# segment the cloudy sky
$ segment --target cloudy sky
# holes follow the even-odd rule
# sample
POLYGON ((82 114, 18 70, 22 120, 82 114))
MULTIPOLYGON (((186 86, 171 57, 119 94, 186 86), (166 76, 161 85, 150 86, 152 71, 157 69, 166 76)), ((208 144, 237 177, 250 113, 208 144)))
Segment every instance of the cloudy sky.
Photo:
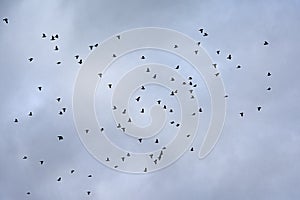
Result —
POLYGON ((300 38, 298 33, 300 29, 299 18, 300 1, 295 0, 279 1, 244 1, 161 0, 143 1, 145 0, 75 1, 0 0, 0 18, 9 18, 9 24, 0 22, 0 92, 1 96, 0 115, 0 199, 184 199, 299 199, 300 175, 300 141, 299 68, 297 60, 299 53, 300 38), (92 157, 80 142, 73 119, 72 104, 73 87, 80 66, 74 56, 78 54, 83 60, 90 54, 89 45, 100 43, 110 36, 129 29, 149 26, 162 27, 177 30, 201 42, 201 45, 218 65, 228 94, 226 119, 220 140, 208 157, 203 160, 196 158, 203 137, 197 137, 194 143, 195 152, 186 152, 179 160, 169 167, 157 172, 141 175, 135 175, 117 172, 103 165, 92 157), (204 37, 199 33, 198 28, 203 28, 209 37, 204 37), (57 41, 50 41, 50 36, 59 34, 57 41), (62 116, 57 113, 64 107, 68 109, 62 116), (57 141, 57 135, 64 135, 64 141, 57 141), (230 62, 225 58, 231 53, 233 58, 230 62), (48 34, 46 39, 41 39, 42 33, 48 34), (265 39, 270 43, 267 47, 263 45, 265 39), (59 46, 59 52, 54 51, 55 45, 59 46), (215 53, 218 49, 222 50, 219 56, 215 53), (240 117, 239 112, 244 112, 244 118, 240 117), (27 60, 31 57, 35 58, 31 63, 27 60), (258 113, 257 106, 261 106, 262 110, 258 113), (43 86, 42 91, 38 91, 38 86, 43 86), (57 102, 56 97, 61 97, 61 101, 57 102), (39 160, 44 160, 44 164, 40 165, 39 160), (29 112, 33 113, 32 117, 27 116, 29 112), (15 117, 20 122, 14 123, 15 117), (21 159, 26 155, 28 160, 21 159), (69 173, 74 168, 74 174, 69 173), (63 181, 57 182, 58 177, 63 181), (87 178, 90 173, 93 177, 87 178), (269 71, 272 75, 267 77, 269 71))

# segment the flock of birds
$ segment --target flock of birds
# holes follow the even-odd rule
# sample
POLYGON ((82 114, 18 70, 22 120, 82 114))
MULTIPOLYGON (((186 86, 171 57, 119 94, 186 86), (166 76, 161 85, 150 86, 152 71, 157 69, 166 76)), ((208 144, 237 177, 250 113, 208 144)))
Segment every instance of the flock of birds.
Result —
MULTIPOLYGON (((83 64, 83 59, 78 55, 74 55, 75 59, 78 64, 83 64)), ((59 34, 55 34, 50 36, 50 41, 55 41, 59 38, 59 34)), ((67 111, 67 107, 63 107, 58 111, 58 115, 62 115, 67 111)), ((208 37, 208 33, 202 28, 198 30, 202 35, 204 37, 208 37)), ((92 51, 95 47, 96 49, 99 45, 97 42, 96 44, 90 45, 87 47, 92 51)), ((64 136, 62 135, 57 135, 57 140, 58 142, 62 142, 64 140, 64 136)), ((42 33, 40 38, 44 39, 49 38, 46 33, 42 33)), ((47 164, 45 160, 39 160, 39 165, 43 165, 47 164)), ((43 92, 43 87, 41 86, 37 86, 38 93, 39 92, 43 92)), ((26 160, 30 159, 30 156, 26 155, 25 155, 20 159, 26 160)), ((3 18, 3 22, 6 24, 9 24, 9 19, 7 18, 3 18)), ((229 53, 226 57, 227 60, 230 60, 234 57, 230 54, 229 53)), ((64 179, 60 176, 56 178, 56 182, 60 182, 64 179)), ((242 110, 239 114, 240 117, 244 117, 246 115, 245 114, 242 110)), ((268 41, 264 41, 262 45, 264 46, 268 46, 269 45, 268 41)), ((34 61, 34 57, 29 57, 28 60, 30 63, 34 61)), ((20 119, 17 118, 13 119, 14 124, 15 123, 19 123, 19 120, 20 119)), ((54 51, 59 51, 59 48, 56 44, 54 47, 54 51)), ((222 54, 220 49, 216 50, 216 54, 218 55, 222 54)), ((57 97, 55 100, 59 103, 62 99, 61 97, 57 97)), ((257 110, 258 112, 262 110, 262 106, 258 105, 260 106, 257 106, 257 110)), ((30 111, 28 114, 29 118, 33 116, 33 111, 30 111)), ((93 193, 90 190, 86 191, 86 195, 90 195, 93 193)), ((176 125, 175 121, 171 121, 170 123, 175 125, 178 126, 181 124, 177 123, 176 125)), ((75 173, 75 169, 71 169, 69 174, 73 174, 75 173)), ((267 72, 266 77, 270 77, 271 76, 271 72, 267 72)), ((93 177, 92 173, 87 175, 88 179, 93 177)), ((191 82, 191 77, 189 77, 190 82, 188 82, 191 86, 195 85, 191 82)), ((31 191, 27 191, 26 193, 27 195, 31 195, 31 191)), ((139 101, 141 97, 139 96, 134 100, 139 101)), ((121 39, 121 35, 117 35, 116 38, 121 39)), ((61 61, 57 61, 56 64, 59 65, 61 64, 61 61)), ((159 139, 155 139, 155 143, 159 143, 159 139)), ((190 147, 190 151, 194 151, 194 147, 190 147)), ((241 66, 239 65, 235 67, 240 70, 241 66)), ((112 88, 112 84, 109 84, 107 87, 112 88)), ((146 59, 146 57, 142 55, 141 59, 146 59)), ((217 68, 217 64, 213 64, 213 67, 217 68)), ((175 69, 179 69, 179 65, 178 64, 175 68, 175 69)), ((271 87, 269 87, 265 90, 270 91, 271 87)), ((198 111, 198 112, 202 112, 202 108, 201 107, 198 111)), ((137 140, 141 143, 142 142, 142 138, 137 140)), ((142 109, 140 113, 144 113, 144 109, 142 109)), ((142 86, 142 90, 146 89, 144 88, 146 87, 142 86)), ((171 95, 174 95, 174 91, 172 91, 171 95)), ((115 53, 111 56, 116 57, 115 53)), ((156 103, 161 104, 160 100, 156 103)), ((220 74, 218 73, 214 75, 218 76, 220 74)), ((101 77, 102 77, 102 74, 97 74, 101 77)), ((200 41, 196 44, 200 45, 200 41)), ((178 46, 174 46, 174 48, 178 48, 178 46)), ((195 54, 199 53, 195 50, 195 54)), ((229 97, 225 94, 225 98, 229 97)), ((174 110, 170 110, 171 113, 174 110)), ((115 109, 117 108, 113 108, 111 109, 115 109)))

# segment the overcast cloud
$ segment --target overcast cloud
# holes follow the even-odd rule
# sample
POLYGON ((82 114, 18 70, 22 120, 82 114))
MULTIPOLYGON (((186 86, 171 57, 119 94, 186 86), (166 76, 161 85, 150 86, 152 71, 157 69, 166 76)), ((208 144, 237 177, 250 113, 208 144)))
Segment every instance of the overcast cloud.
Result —
POLYGON ((299 88, 300 82, 298 61, 300 41, 299 32, 300 28, 299 17, 300 1, 295 0, 279 1, 245 1, 159 0, 147 1, 143 0, 79 1, 39 1, 35 0, 21 1, 0 0, 0 18, 9 17, 9 24, 0 23, 0 92, 1 96, 0 113, 0 199, 131 199, 299 199, 300 177, 300 122, 299 88), (174 29, 190 36, 201 43, 213 60, 219 67, 228 94, 226 122, 219 142, 207 158, 200 160, 196 156, 203 138, 198 137, 193 144, 197 152, 187 152, 173 165, 157 172, 144 175, 125 174, 109 169, 97 161, 89 154, 81 143, 76 131, 72 111, 72 95, 74 82, 80 66, 74 57, 78 53, 84 60, 90 53, 88 45, 98 43, 113 35, 126 30, 146 26, 154 26, 174 29), (57 33, 61 36, 56 42, 49 42, 49 36, 57 33), (202 27, 210 35, 204 39, 198 31, 202 27), (62 117, 57 114, 64 106, 68 110, 62 117), (57 135, 63 135, 65 140, 57 142, 57 135), (52 50, 56 44, 60 47, 59 53, 52 50), (234 56, 230 62, 225 58, 230 53, 234 56), (48 39, 41 39, 41 33, 47 33, 48 39), (242 111, 246 114, 242 119, 238 114, 242 111), (29 64, 28 57, 34 57, 34 61, 29 64), (62 97, 61 103, 56 102, 56 97, 62 97), (38 92, 37 86, 43 86, 42 92, 38 92), (257 106, 262 106, 262 112, 257 112, 257 106), (89 190, 93 193, 89 197, 85 192, 89 190), (269 42, 269 46, 262 45, 265 40, 269 42), (217 49, 221 49, 221 55, 216 55, 217 49), (28 117, 29 111, 33 111, 33 117, 28 117), (45 160, 45 164, 41 166, 39 160, 45 160), (63 61, 60 66, 56 65, 56 61, 63 61), (70 174, 70 169, 75 169, 75 174, 70 174), (59 177, 63 177, 61 182, 55 181, 59 177), (267 72, 271 72, 273 76, 267 77, 267 72), (29 156, 27 160, 21 159, 25 155, 29 156), (236 65, 241 65, 242 69, 236 69, 236 65), (93 174, 93 178, 87 178, 88 174, 93 174), (19 123, 12 122, 18 117, 19 123), (267 87, 272 87, 271 91, 267 91, 267 87), (29 190, 32 195, 25 195, 29 190))

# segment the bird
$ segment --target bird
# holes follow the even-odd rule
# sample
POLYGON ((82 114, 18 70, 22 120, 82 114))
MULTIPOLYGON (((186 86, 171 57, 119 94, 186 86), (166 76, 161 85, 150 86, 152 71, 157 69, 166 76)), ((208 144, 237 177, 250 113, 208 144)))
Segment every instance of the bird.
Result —
POLYGON ((112 88, 112 84, 108 84, 108 87, 111 88, 112 88))
POLYGON ((161 100, 157 100, 157 103, 160 104, 161 102, 161 100))
POLYGON ((75 59, 79 59, 79 55, 75 55, 75 57, 74 55, 75 59))
POLYGON ((269 44, 267 41, 264 41, 264 44, 265 46, 269 44))
POLYGON ((30 63, 31 62, 33 61, 33 57, 31 57, 28 59, 30 63))
POLYGON ((25 156, 22 156, 24 157, 21 159, 25 160, 29 157, 25 156))
POLYGON ((203 28, 200 28, 198 31, 202 33, 203 33, 203 28))
POLYGON ((60 182, 62 178, 60 177, 58 177, 57 182, 60 182))
POLYGON ((66 108, 64 106, 62 109, 63 112, 66 112, 66 108))
POLYGON ((72 174, 76 171, 73 169, 69 172, 72 174))
POLYGON ((114 53, 113 56, 114 58, 117 57, 114 53))
POLYGON ((41 91, 42 90, 42 86, 38 86, 38 90, 41 91))
POLYGON ((241 68, 240 64, 239 66, 238 64, 236 68, 238 69, 241 68))
POLYGON ((82 64, 82 59, 80 59, 78 63, 81 64, 82 64))
POLYGON ((243 117, 244 115, 244 113, 242 112, 240 112, 240 116, 243 117))
POLYGON ((121 157, 121 159, 124 163, 125 160, 125 157, 121 157))
POLYGON ((191 147, 190 151, 194 151, 194 149, 195 148, 191 147))
POLYGON ((269 72, 268 71, 267 76, 271 76, 271 73, 269 72))
POLYGON ((93 176, 90 174, 89 173, 88 178, 91 178, 93 176))
POLYGON ((147 67, 146 72, 150 72, 150 69, 148 68, 147 67))
POLYGON ((29 112, 28 116, 32 116, 33 115, 32 112, 29 112))
POLYGON ((98 43, 97 42, 94 46, 94 47, 98 47, 98 43))
POLYGON ((93 45, 91 45, 89 47, 91 51, 93 49, 93 45))
POLYGON ((262 107, 260 105, 259 107, 258 105, 257 110, 260 111, 262 107))
POLYGON ((101 79, 103 74, 102 73, 98 73, 98 75, 101 79))
POLYGON ((270 91, 271 89, 271 87, 268 87, 267 90, 270 91))
POLYGON ((141 56, 141 59, 145 59, 145 56, 141 56))
POLYGON ((32 193, 28 192, 25 194, 29 195, 32 193))
POLYGON ((216 73, 215 76, 217 76, 221 73, 216 73))
POLYGON ((18 121, 17 117, 16 119, 15 117, 14 122, 17 123, 18 121))
POLYGON ((57 114, 62 115, 63 115, 63 112, 61 111, 57 114))
POLYGON ((59 61, 55 64, 60 65, 61 63, 61 61, 59 61))
POLYGON ((174 48, 178 48, 178 45, 174 45, 174 48))
POLYGON ((60 50, 59 49, 57 45, 56 45, 54 49, 56 51, 60 50))
POLYGON ((64 139, 62 135, 58 135, 57 137, 59 141, 64 139))
POLYGON ((89 129, 86 129, 85 132, 86 134, 89 133, 89 129))
POLYGON ((198 52, 198 50, 195 50, 194 53, 197 54, 198 52))
POLYGON ((136 98, 136 101, 139 101, 140 100, 140 96, 136 98))
POLYGON ((145 87, 143 86, 141 86, 141 90, 145 90, 145 87))
POLYGON ((41 159, 40 164, 43 165, 44 161, 42 160, 41 159))
POLYGON ((55 40, 55 37, 52 35, 50 40, 53 41, 55 40))
POLYGON ((87 195, 90 195, 91 193, 91 191, 87 191, 87 195))
POLYGON ((118 40, 119 39, 122 37, 119 35, 116 36, 118 40))
POLYGON ((57 33, 54 37, 58 39, 59 37, 59 35, 57 33))
POLYGON ((208 33, 204 33, 203 35, 204 37, 208 36, 208 33))
POLYGON ((197 111, 202 112, 202 108, 198 108, 200 109, 197 111))
POLYGON ((147 168, 146 169, 145 167, 144 172, 147 172, 147 168))
POLYGON ((142 108, 140 112, 143 113, 144 113, 144 108, 142 108))
POLYGON ((199 41, 198 40, 197 45, 200 46, 201 42, 199 41))
POLYGON ((8 18, 3 18, 3 20, 7 25, 9 22, 8 18))
POLYGON ((60 102, 61 98, 59 97, 55 100, 58 102, 60 102))
POLYGON ((159 143, 159 140, 157 139, 156 138, 155 143, 159 143))
POLYGON ((106 160, 107 162, 111 160, 107 157, 106 160))
POLYGON ((232 57, 230 53, 227 57, 228 60, 231 60, 232 57))
POLYGON ((157 75, 158 74, 153 74, 155 75, 151 78, 156 79, 157 75))
POLYGON ((179 69, 179 65, 178 64, 175 68, 175 69, 179 69))
POLYGON ((141 144, 142 142, 142 138, 139 138, 138 140, 141 144))
POLYGON ((220 54, 220 50, 218 50, 215 52, 219 55, 220 54))
POLYGON ((47 37, 45 33, 42 33, 42 38, 46 38, 47 37))

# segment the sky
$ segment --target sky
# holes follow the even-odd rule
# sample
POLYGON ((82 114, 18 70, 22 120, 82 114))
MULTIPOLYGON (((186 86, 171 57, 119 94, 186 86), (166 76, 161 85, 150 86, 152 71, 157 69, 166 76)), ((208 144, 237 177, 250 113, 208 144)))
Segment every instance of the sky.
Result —
MULTIPOLYGON (((297 59, 299 54, 300 36, 299 12, 300 0, 274 1, 241 1, 163 0, 143 1, 145 0, 75 1, 0 0, 0 18, 9 18, 9 23, 0 22, 0 92, 1 96, 0 113, 0 199, 12 200, 17 199, 201 199, 299 199, 300 175, 300 140, 299 69, 297 59), (89 46, 103 41, 111 36, 130 29, 141 27, 160 27, 172 29, 183 33, 198 41, 218 67, 228 95, 226 117, 221 137, 214 149, 205 159, 199 160, 197 156, 205 130, 205 125, 199 130, 200 134, 193 143, 194 152, 187 151, 180 159, 170 166, 156 172, 145 174, 135 174, 121 173, 103 165, 88 153, 79 138, 73 118, 72 98, 75 80, 81 66, 73 56, 79 55, 84 61, 90 53, 89 46), (198 29, 203 28, 209 35, 204 38, 198 29), (59 34, 57 41, 50 41, 50 36, 59 34), (57 135, 64 135, 64 141, 58 141, 57 135), (65 107, 67 111, 62 115, 57 114, 65 107), (41 39, 42 33, 48 34, 46 39, 41 39), (225 59, 228 54, 232 54, 232 60, 225 59), (59 46, 59 51, 54 51, 55 44, 59 46), (266 46, 262 45, 265 40, 270 43, 266 46), (261 111, 257 112, 257 106, 262 106, 261 111), (31 57, 35 58, 31 63, 27 60, 31 57), (57 102, 56 97, 61 97, 61 101, 57 102), (42 91, 38 91, 38 86, 42 86, 42 91), (244 117, 240 117, 240 112, 244 112, 244 117), (32 117, 27 116, 29 112, 33 113, 32 117), (38 162, 44 160, 43 166, 38 162), (13 122, 16 117, 19 123, 13 122), (215 54, 220 49, 220 55, 215 54), (69 173, 74 168, 74 174, 69 173), (267 72, 272 74, 269 78, 267 72), (62 180, 57 182, 59 176, 62 180), (21 159, 26 155, 27 159, 21 159)), ((173 58, 159 53, 143 51, 129 56, 123 63, 136 63, 132 57, 143 54, 152 55, 153 60, 175 65, 173 58)), ((203 99, 204 116, 203 123, 208 122, 209 117, 208 92, 198 91, 198 96, 203 99)), ((118 74, 111 71, 113 79, 118 74)), ((101 105, 96 110, 101 114, 101 105)), ((181 71, 188 74, 193 71, 181 71)), ((133 150, 144 150, 139 147, 133 150)), ((201 84, 201 76, 197 79, 201 84)))

